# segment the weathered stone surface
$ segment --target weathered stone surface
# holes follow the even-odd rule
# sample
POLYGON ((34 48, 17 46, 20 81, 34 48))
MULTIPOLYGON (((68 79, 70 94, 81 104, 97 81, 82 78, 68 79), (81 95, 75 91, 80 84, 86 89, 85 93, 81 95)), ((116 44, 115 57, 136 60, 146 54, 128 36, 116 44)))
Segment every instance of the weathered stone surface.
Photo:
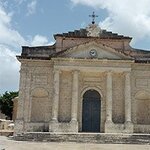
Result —
POLYGON ((75 133, 82 132, 82 128, 83 96, 86 91, 91 90, 95 90, 99 93, 101 102, 100 115, 100 122, 99 124, 101 133, 150 133, 150 95, 149 97, 150 89, 150 73, 149 52, 141 51, 143 50, 138 51, 130 47, 129 43, 132 38, 120 36, 107 32, 107 36, 104 37, 105 32, 99 29, 98 34, 94 31, 90 31, 90 37, 80 36, 85 31, 71 33, 60 35, 56 35, 56 41, 55 45, 48 47, 41 47, 35 48, 23 47, 22 55, 18 58, 21 63, 20 78, 19 96, 17 118, 15 128, 15 134, 30 132, 62 132, 75 133), (93 58, 90 53, 92 49, 97 52, 93 58))
POLYGON ((56 142, 72 142, 89 143, 110 144, 150 144, 150 139, 149 141, 150 135, 148 134, 112 134, 94 134, 90 133, 84 134, 85 133, 72 134, 62 133, 64 134, 56 133, 55 134, 49 133, 27 133, 13 137, 14 140, 23 141, 39 141, 56 142))

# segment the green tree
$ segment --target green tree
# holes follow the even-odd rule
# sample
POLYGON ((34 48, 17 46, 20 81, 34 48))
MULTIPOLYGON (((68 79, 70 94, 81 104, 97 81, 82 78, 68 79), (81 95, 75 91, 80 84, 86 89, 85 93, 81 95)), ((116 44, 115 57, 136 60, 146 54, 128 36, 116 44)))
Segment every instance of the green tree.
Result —
POLYGON ((0 95, 0 108, 1 112, 7 116, 11 119, 12 119, 13 105, 13 103, 12 99, 18 96, 18 92, 7 92, 7 91, 2 95, 0 95))

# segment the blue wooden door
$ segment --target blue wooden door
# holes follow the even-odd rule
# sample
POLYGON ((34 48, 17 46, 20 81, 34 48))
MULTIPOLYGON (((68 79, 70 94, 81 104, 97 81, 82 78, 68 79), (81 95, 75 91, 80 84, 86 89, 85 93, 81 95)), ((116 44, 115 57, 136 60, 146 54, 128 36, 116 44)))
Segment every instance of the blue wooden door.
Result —
POLYGON ((85 132, 100 132, 100 123, 101 105, 100 96, 98 92, 94 90, 89 90, 86 92, 85 93, 83 97, 82 117, 82 131, 85 132))

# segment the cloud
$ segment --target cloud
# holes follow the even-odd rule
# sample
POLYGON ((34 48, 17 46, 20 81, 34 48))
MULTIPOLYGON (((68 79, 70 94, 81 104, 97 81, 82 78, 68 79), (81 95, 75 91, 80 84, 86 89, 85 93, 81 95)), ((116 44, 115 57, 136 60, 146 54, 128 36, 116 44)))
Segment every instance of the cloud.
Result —
POLYGON ((33 40, 32 38, 31 46, 37 46, 48 45, 48 41, 47 37, 39 35, 35 35, 37 36, 34 36, 33 40))
POLYGON ((0 44, 0 70, 1 68, 0 75, 0 93, 4 93, 6 91, 15 91, 13 90, 17 91, 18 90, 19 80, 19 71, 20 65, 15 56, 16 56, 17 53, 16 52, 11 50, 5 46, 4 46, 0 44))
POLYGON ((93 7, 95 9, 103 9, 107 10, 108 14, 108 16, 106 19, 99 23, 102 28, 105 28, 109 30, 134 37, 134 42, 139 42, 137 41, 147 37, 150 38, 150 11, 149 6, 150 0, 138 0, 138 3, 137 0, 93 0, 71 0, 71 2, 75 5, 79 4, 93 7))
POLYGON ((29 4, 28 2, 27 9, 28 9, 27 16, 34 14, 36 11, 37 1, 36 0, 32 0, 29 4))
POLYGON ((8 46, 8 45, 16 48, 17 47, 21 45, 25 45, 26 43, 26 42, 22 36, 15 30, 14 31, 11 27, 11 13, 6 13, 4 9, 4 7, 3 9, 0 5, 0 44, 3 44, 8 46))
POLYGON ((16 54, 17 56, 20 52, 18 51, 21 50, 21 46, 24 45, 28 45, 32 46, 39 45, 44 45, 49 44, 48 40, 46 37, 39 35, 37 35, 29 40, 30 39, 24 39, 24 38, 18 31, 13 29, 12 24, 12 13, 7 13, 5 9, 2 6, 0 2, 0 94, 5 92, 6 91, 11 91, 18 90, 19 80, 19 72, 20 64, 16 58, 16 54))
POLYGON ((0 71, 0 93, 1 93, 7 90, 14 90, 18 89, 18 85, 19 67, 19 63, 16 59, 15 55, 18 53, 17 51, 22 44, 23 46, 26 42, 27 43, 21 35, 17 31, 12 29, 11 24, 11 20, 12 16, 11 13, 6 13, 5 9, 1 6, 0 7, 0 71))

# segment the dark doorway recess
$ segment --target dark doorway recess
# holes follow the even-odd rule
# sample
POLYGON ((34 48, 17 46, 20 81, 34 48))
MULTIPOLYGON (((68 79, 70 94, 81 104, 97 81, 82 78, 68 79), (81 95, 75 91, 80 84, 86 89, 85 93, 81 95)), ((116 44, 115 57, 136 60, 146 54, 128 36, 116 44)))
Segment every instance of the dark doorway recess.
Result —
POLYGON ((95 90, 88 90, 88 92, 87 90, 83 96, 82 114, 82 131, 85 132, 100 132, 100 121, 101 117, 100 119, 101 113, 101 97, 99 93, 95 90))

